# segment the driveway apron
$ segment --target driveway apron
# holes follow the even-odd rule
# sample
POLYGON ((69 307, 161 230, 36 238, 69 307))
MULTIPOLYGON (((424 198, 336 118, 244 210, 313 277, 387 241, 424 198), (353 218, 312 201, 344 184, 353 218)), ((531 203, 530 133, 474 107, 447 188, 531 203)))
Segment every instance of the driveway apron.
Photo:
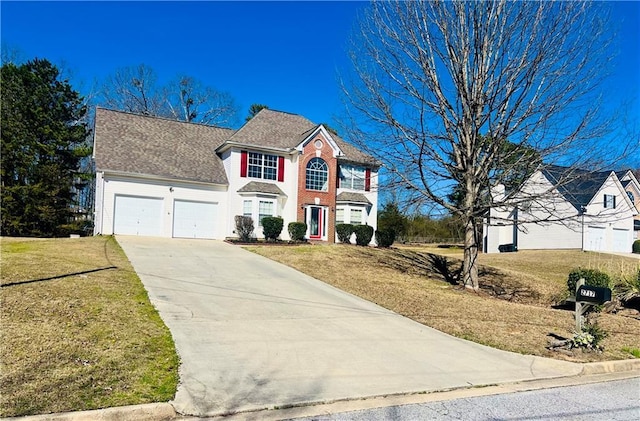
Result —
POLYGON ((118 240, 149 293, 150 298, 173 335, 181 361, 179 386, 173 404, 177 412, 187 415, 209 416, 293 405, 403 393, 421 392, 579 374, 582 367, 578 364, 504 352, 449 336, 337 289, 292 269, 237 247, 219 241, 129 237, 117 236, 118 240))

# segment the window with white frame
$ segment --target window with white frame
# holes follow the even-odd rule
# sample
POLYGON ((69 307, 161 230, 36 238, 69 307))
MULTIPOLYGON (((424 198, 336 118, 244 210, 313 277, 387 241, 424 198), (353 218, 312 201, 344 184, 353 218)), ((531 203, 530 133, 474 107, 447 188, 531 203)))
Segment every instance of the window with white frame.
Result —
POLYGON ((343 224, 345 220, 345 209, 341 207, 337 208, 336 209, 336 224, 343 224))
POLYGON ((635 203, 635 198, 633 194, 633 193, 628 191, 627 194, 632 203, 635 203))
POLYGON ((259 213, 258 217, 259 225, 262 226, 262 219, 265 217, 271 216, 275 216, 275 203, 272 201, 268 201, 260 200, 259 203, 259 213))
POLYGON ((312 158, 307 165, 306 172, 306 190, 327 191, 328 189, 328 165, 322 158, 312 158))
POLYGON ((252 217, 253 211, 253 204, 252 200, 244 200, 243 203, 243 216, 245 216, 252 217))
POLYGON ((346 165, 340 165, 340 188, 345 188, 357 190, 365 190, 365 169, 361 167, 357 167, 346 165))
POLYGON ((614 195, 605 194, 604 197, 604 208, 609 209, 615 209, 616 207, 616 196, 614 195))
POLYGON ((356 225, 362 224, 363 220, 363 210, 361 209, 356 209, 352 208, 350 211, 350 223, 356 225))
POLYGON ((248 176, 254 178, 258 178, 272 180, 276 180, 277 174, 278 156, 252 152, 248 152, 248 176))

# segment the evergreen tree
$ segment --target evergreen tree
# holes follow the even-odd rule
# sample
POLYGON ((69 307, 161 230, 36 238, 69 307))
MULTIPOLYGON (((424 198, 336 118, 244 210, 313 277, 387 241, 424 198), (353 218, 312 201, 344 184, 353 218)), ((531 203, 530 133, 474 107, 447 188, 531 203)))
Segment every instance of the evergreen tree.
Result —
POLYGON ((72 221, 75 193, 81 178, 79 172, 80 161, 91 154, 91 147, 87 144, 88 130, 82 119, 87 111, 79 94, 73 90, 67 80, 62 80, 59 70, 47 60, 35 59, 21 65, 6 63, 1 68, 1 181, 2 185, 1 224, 1 234, 7 236, 57 236, 69 233, 66 226, 72 221))

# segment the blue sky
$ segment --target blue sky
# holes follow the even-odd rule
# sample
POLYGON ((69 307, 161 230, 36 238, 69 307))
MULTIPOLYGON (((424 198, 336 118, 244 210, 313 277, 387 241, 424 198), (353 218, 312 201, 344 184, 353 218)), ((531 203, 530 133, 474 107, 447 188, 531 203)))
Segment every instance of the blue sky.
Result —
MULTIPOLYGON (((367 2, 293 2, 2 2, 0 3, 2 44, 19 51, 22 59, 45 58, 72 71, 72 85, 83 93, 120 67, 144 63, 155 69, 161 84, 181 73, 194 76, 206 84, 232 94, 240 107, 240 117, 244 118, 251 103, 264 103, 275 109, 301 114, 315 122, 332 122, 332 116, 339 114, 341 106, 337 75, 348 71, 350 64, 347 56, 348 40, 358 14, 367 6, 367 2)), ((640 126, 640 1, 612 3, 612 22, 618 37, 619 53, 615 59, 609 93, 612 108, 624 102, 632 103, 629 115, 640 126)), ((635 158, 636 166, 640 166, 640 158, 635 158)))

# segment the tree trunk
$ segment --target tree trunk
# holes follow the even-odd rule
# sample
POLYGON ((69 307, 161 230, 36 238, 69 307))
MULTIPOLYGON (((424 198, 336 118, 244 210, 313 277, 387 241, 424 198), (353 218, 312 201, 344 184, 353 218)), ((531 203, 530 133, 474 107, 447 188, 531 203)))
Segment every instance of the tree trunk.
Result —
POLYGON ((463 281, 465 288, 479 291, 478 269, 477 265, 478 249, 474 219, 472 217, 467 219, 465 226, 465 242, 464 249, 463 272, 462 271, 463 281))

